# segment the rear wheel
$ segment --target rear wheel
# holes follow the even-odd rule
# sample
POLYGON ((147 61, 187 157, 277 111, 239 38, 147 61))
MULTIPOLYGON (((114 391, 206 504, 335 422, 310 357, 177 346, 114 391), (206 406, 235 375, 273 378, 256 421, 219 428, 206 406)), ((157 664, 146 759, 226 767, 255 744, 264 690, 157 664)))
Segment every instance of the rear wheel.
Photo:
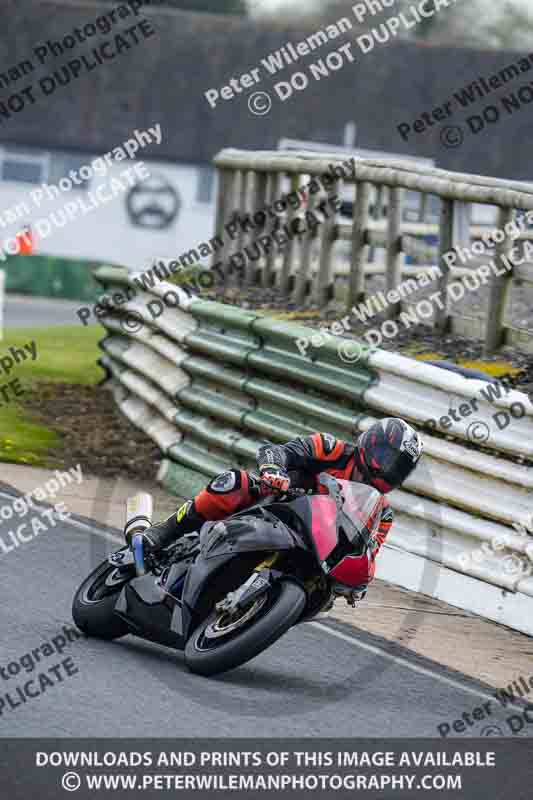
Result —
POLYGON ((252 659, 280 638, 300 617, 306 605, 306 593, 296 582, 284 580, 274 584, 267 592, 259 597, 236 615, 231 617, 225 612, 214 611, 192 634, 185 647, 185 659, 190 671, 207 676, 230 670, 252 659))
POLYGON ((106 561, 94 570, 82 584, 77 591, 73 601, 72 612, 74 622, 86 635, 109 640, 115 639, 125 635, 130 631, 127 625, 115 612, 114 608, 123 587, 133 576, 132 570, 121 570, 106 561))

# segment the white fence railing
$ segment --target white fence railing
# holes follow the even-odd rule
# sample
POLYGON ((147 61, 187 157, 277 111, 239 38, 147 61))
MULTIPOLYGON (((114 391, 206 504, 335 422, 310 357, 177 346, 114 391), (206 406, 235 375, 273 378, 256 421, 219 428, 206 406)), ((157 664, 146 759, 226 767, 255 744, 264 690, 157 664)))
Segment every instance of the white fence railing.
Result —
MULTIPOLYGON (((533 184, 451 172, 427 165, 391 159, 346 159, 336 153, 262 151, 258 152, 227 149, 218 154, 214 161, 220 175, 215 232, 225 244, 213 257, 229 273, 237 262, 245 281, 269 286, 274 282, 299 305, 309 298, 324 307, 335 294, 335 276, 349 275, 343 298, 348 311, 367 298, 367 276, 383 273, 387 292, 393 292, 407 275, 415 277, 433 267, 442 272, 435 287, 442 301, 433 307, 432 316, 419 319, 443 333, 450 330, 484 339, 486 353, 492 353, 507 342, 533 351, 533 331, 516 325, 508 313, 509 292, 515 281, 533 283, 533 261, 524 250, 533 236, 530 223, 517 229, 509 226, 517 220, 517 213, 533 210, 533 184), (493 260, 497 266, 482 277, 489 290, 486 313, 478 317, 453 307, 447 288, 451 282, 472 274, 476 267, 489 265, 493 260), (421 198, 440 197, 440 220, 438 226, 404 221, 404 191, 417 192, 421 198), (324 198, 335 195, 353 202, 352 222, 342 222, 320 205, 324 198), (496 225, 483 228, 469 224, 472 205, 494 207, 498 217, 496 225), (386 194, 386 217, 378 220, 371 211, 371 196, 379 192, 381 209, 386 194), (288 237, 281 252, 267 240, 280 225, 288 237), (334 256, 335 245, 343 241, 349 250, 347 263, 334 256), (495 230, 499 238, 479 255, 479 242, 495 230), (368 261, 369 247, 383 249, 382 264, 368 261), (469 257, 452 259, 457 247, 473 249, 469 257), (431 246, 422 237, 436 234, 439 244, 431 246), (238 220, 229 238, 225 227, 238 220), (314 214, 320 224, 311 225, 308 214, 314 214), (404 264, 406 254, 419 264, 404 264), (293 205, 285 201, 289 195, 295 199, 293 205), (305 194, 306 202, 298 202, 305 194)), ((397 319, 403 311, 413 310, 413 302, 404 297, 387 305, 387 319, 397 319)))

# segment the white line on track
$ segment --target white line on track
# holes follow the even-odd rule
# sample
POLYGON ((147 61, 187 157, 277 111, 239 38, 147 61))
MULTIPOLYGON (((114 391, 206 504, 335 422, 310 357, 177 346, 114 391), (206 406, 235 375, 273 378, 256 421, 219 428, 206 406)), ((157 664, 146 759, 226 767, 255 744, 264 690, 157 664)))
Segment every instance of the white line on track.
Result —
POLYGON ((490 695, 481 690, 475 689, 458 681, 427 668, 421 666, 399 656, 390 653, 376 646, 361 641, 354 637, 332 628, 320 622, 310 622, 309 624, 322 631, 360 648, 373 653, 409 669, 419 674, 429 676, 441 682, 460 690, 474 695, 478 698, 483 698, 494 702, 494 695, 490 695))
POLYGON ((87 523, 75 519, 69 518, 66 523, 83 530, 87 530, 96 535, 114 544, 124 545, 126 541, 122 537, 114 535, 105 531, 100 530, 87 523))

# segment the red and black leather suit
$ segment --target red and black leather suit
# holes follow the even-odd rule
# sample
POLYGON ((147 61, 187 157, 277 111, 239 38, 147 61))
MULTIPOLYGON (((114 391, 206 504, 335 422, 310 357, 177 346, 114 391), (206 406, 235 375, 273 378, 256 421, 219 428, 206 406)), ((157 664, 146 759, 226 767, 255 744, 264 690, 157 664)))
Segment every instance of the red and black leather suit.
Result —
MULTIPOLYGON (((325 471, 337 478, 367 483, 359 467, 357 448, 352 444, 335 438, 328 434, 316 433, 310 436, 297 438, 283 445, 266 444, 261 446, 256 454, 259 466, 276 466, 287 472, 291 479, 291 486, 322 493, 328 491, 318 483, 318 474, 325 471)), ((182 505, 170 519, 153 529, 163 527, 167 545, 179 536, 197 529, 207 520, 220 520, 257 502, 261 495, 260 483, 256 476, 244 470, 232 470, 215 477, 195 498, 182 505)), ((376 537, 377 543, 373 551, 369 552, 361 573, 361 583, 367 583, 373 578, 375 570, 375 559, 390 530, 394 515, 389 504, 385 502, 380 524, 376 537)))

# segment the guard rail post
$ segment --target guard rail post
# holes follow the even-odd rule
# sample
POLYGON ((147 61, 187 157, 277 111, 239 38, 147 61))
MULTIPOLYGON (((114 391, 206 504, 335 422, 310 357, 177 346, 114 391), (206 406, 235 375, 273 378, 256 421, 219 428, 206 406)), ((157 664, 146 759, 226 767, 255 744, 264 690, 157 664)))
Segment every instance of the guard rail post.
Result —
MULTIPOLYGON (((254 208, 254 239, 260 249, 258 241, 259 237, 265 233, 267 225, 267 217, 265 209, 267 204, 268 178, 268 173, 264 171, 258 171, 255 173, 254 200, 253 204, 254 208), (257 220, 261 218, 256 216, 261 212, 265 214, 265 220, 261 225, 257 220)), ((260 255, 259 260, 253 263, 257 264, 256 268, 251 267, 249 274, 254 285, 260 285, 262 270, 263 255, 260 255)))
MULTIPOLYGON (((312 263, 311 265, 313 244, 316 238, 316 229, 308 226, 303 237, 303 242, 300 249, 300 258, 296 273, 293 300, 298 305, 302 305, 306 299, 309 293, 308 286, 312 277, 312 263)), ((316 208, 317 198, 317 194, 309 194, 307 210, 312 214, 316 208)))
MULTIPOLYGON (((388 221, 387 236, 386 277, 386 288, 388 292, 397 288, 401 282, 401 268, 403 261, 403 255, 401 249, 402 198, 403 193, 401 187, 395 187, 390 190, 388 221)), ((395 319, 399 314, 401 310, 401 302, 389 302, 385 311, 387 319, 395 319)))
POLYGON ((254 253, 254 245, 258 247, 255 241, 255 234, 253 224, 253 216, 255 212, 255 201, 257 189, 257 174, 254 169, 247 170, 244 186, 244 216, 243 233, 241 241, 241 249, 248 248, 250 252, 243 255, 245 262, 243 268, 241 286, 248 286, 253 284, 254 272, 257 262, 255 258, 250 255, 254 253))
MULTIPOLYGON (((248 212, 250 177, 250 172, 247 168, 239 171, 240 178, 239 193, 239 207, 238 212, 241 219, 246 220, 246 216, 248 212)), ((246 223, 244 220, 243 224, 239 224, 238 235, 236 241, 236 251, 242 252, 246 243, 247 239, 246 223)), ((240 267, 237 272, 237 281, 240 285, 244 281, 246 268, 246 265, 244 265, 241 272, 240 267)))
MULTIPOLYGON (((286 222, 290 235, 289 241, 285 244, 281 271, 279 281, 279 287, 281 291, 285 295, 289 293, 291 281, 291 273, 295 258, 296 248, 296 238, 293 234, 291 227, 296 218, 297 212, 295 208, 289 205, 286 216, 286 222)), ((300 184, 300 173, 291 173, 289 177, 290 179, 290 193, 297 192, 300 184)))
MULTIPOLYGON (((321 246, 319 267, 316 285, 315 300, 320 308, 327 306, 332 297, 333 283, 332 285, 331 267, 332 253, 335 241, 336 219, 332 207, 328 205, 326 209, 327 217, 321 226, 321 246)), ((334 197, 338 194, 339 179, 336 179, 331 186, 330 197, 334 197)))
POLYGON ((365 296, 365 257, 367 250, 367 233, 369 217, 370 183, 366 182, 359 182, 354 185, 355 197, 353 217, 351 251, 351 266, 347 304, 347 309, 350 310, 359 303, 363 301, 365 296))
POLYGON ((213 266, 218 262, 225 263, 228 249, 225 239, 226 232, 225 227, 234 212, 234 201, 233 197, 234 177, 234 171, 229 169, 221 168, 217 168, 218 186, 218 190, 215 217, 215 224, 214 237, 221 237, 223 244, 221 249, 215 249, 213 253, 211 265, 213 266))
MULTIPOLYGON (((506 270, 504 274, 493 274, 489 291, 484 348, 484 356, 490 356, 505 343, 504 315, 508 296, 513 277, 513 270, 506 270)), ((502 272, 502 256, 509 259, 513 248, 513 240, 505 233, 505 238, 496 245, 495 260, 498 272, 502 272)), ((510 208, 500 208, 498 226, 499 230, 505 231, 506 225, 514 219, 514 210, 510 208)))
POLYGON ((453 234, 454 208, 454 200, 443 197, 441 202, 440 225, 439 252, 439 264, 440 274, 438 280, 438 293, 440 300, 440 305, 437 306, 434 313, 434 326, 437 332, 444 336, 449 331, 450 323, 448 295, 448 285, 450 273, 450 269, 449 265, 445 259, 445 255, 451 251, 454 243, 453 234))
POLYGON ((242 197, 243 175, 242 171, 231 167, 232 173, 232 182, 229 202, 231 202, 231 208, 227 222, 235 227, 230 229, 229 237, 226 245, 224 249, 224 279, 229 283, 233 283, 234 268, 230 262, 230 257, 240 250, 240 242, 242 235, 241 209, 242 197))
MULTIPOLYGON (((263 288, 270 288, 273 284, 275 275, 276 250, 273 243, 267 253, 262 274, 262 279, 261 284, 263 288)), ((268 205, 272 207, 279 198, 281 183, 281 175, 279 171, 270 171, 269 176, 268 205)), ((274 220, 269 216, 267 223, 269 232, 273 230, 274 220)))

